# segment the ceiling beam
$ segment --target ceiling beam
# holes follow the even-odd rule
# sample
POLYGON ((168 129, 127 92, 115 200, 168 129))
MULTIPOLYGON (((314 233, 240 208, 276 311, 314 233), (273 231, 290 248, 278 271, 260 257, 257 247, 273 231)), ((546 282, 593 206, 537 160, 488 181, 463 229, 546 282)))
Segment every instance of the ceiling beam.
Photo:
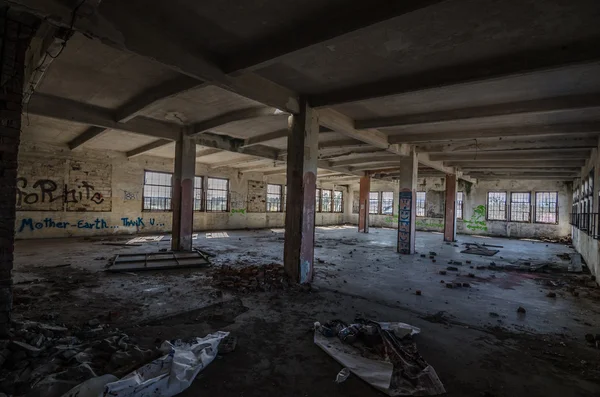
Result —
POLYGON ((332 109, 322 109, 318 111, 319 117, 319 123, 333 130, 349 136, 349 137, 366 143, 386 150, 392 153, 402 156, 408 156, 410 153, 410 146, 406 145, 390 144, 386 134, 375 129, 361 130, 357 130, 354 125, 354 120, 343 114, 332 109))
POLYGON ((115 115, 115 119, 119 122, 127 122, 149 108, 153 105, 161 101, 195 88, 202 86, 202 82, 188 76, 181 75, 173 79, 161 83, 142 92, 129 101, 118 110, 115 115))
POLYGON ((260 135, 248 138, 245 140, 244 147, 254 146, 252 145, 260 144, 282 138, 287 138, 289 135, 289 129, 288 128, 280 130, 274 131, 260 135))
POLYGON ((178 36, 173 30, 166 33, 156 27, 156 23, 163 18, 151 7, 139 8, 136 3, 124 1, 105 2, 95 10, 81 11, 73 18, 77 4, 73 3, 68 5, 58 0, 7 0, 8 4, 15 10, 30 13, 58 27, 72 29, 112 47, 139 55, 203 82, 211 83, 230 91, 267 105, 294 113, 299 113, 299 99, 297 93, 252 73, 246 73, 236 76, 227 75, 212 59, 212 55, 206 55, 196 48, 190 48, 190 38, 178 36))
POLYGON ((193 126, 191 135, 199 134, 211 130, 216 129, 225 125, 232 123, 256 118, 272 116, 285 119, 289 118, 288 114, 282 112, 277 109, 269 107, 255 107, 253 108, 248 108, 229 112, 195 124, 193 126))
POLYGON ((207 148, 209 149, 205 149, 197 151, 196 155, 196 159, 207 156, 215 154, 222 152, 222 150, 214 148, 207 148))
POLYGON ((395 143, 420 143, 455 140, 469 140, 487 138, 497 138, 523 136, 537 136, 541 137, 546 136, 563 136, 567 137, 571 134, 594 133, 600 133, 600 123, 567 123, 569 124, 533 125, 514 127, 484 129, 466 130, 453 130, 437 132, 421 133, 402 133, 394 134, 390 131, 389 141, 395 143))
POLYGON ((479 152, 489 150, 531 149, 568 148, 594 148, 598 146, 598 136, 590 136, 583 139, 542 139, 538 138, 516 139, 497 139, 492 141, 480 140, 459 141, 455 142, 433 144, 417 146, 417 151, 428 152, 479 152))
POLYGON ((102 127, 98 127, 92 126, 82 133, 74 138, 66 144, 69 146, 70 150, 74 150, 82 146, 82 145, 103 134, 108 130, 102 127))
POLYGON ((129 132, 145 136, 149 136, 167 140, 176 140, 181 127, 179 125, 142 117, 137 117, 125 123, 120 123, 114 120, 113 112, 111 109, 103 108, 45 94, 37 93, 31 99, 27 109, 30 114, 61 120, 105 128, 129 132))
POLYGON ((495 160, 488 161, 484 160, 478 161, 445 161, 444 165, 451 167, 468 168, 473 168, 486 167, 493 168, 516 167, 563 167, 567 168, 576 167, 583 167, 585 164, 585 160, 581 159, 580 160, 574 159, 565 160, 563 159, 549 159, 543 160, 533 159, 522 159, 515 161, 493 161, 495 160))
POLYGON ((287 167, 285 166, 281 167, 276 167, 276 169, 269 171, 265 171, 261 173, 265 176, 282 174, 286 174, 287 171, 287 167))
POLYGON ((577 177, 561 176, 546 176, 516 175, 495 175, 493 176, 485 175, 477 177, 478 180, 492 180, 490 181, 499 180, 506 180, 504 179, 513 180, 543 180, 564 181, 572 181, 577 177))
POLYGON ((369 147, 370 145, 359 140, 353 139, 343 139, 339 140, 335 140, 331 141, 319 142, 319 150, 339 149, 340 148, 346 149, 351 148, 360 148, 369 147))
POLYGON ((281 58, 317 45, 324 45, 333 39, 352 33, 357 34, 362 30, 384 21, 442 2, 444 0, 406 0, 402 1, 378 0, 367 2, 360 0, 353 0, 341 6, 337 3, 330 6, 326 6, 297 22, 275 33, 263 37, 232 52, 235 56, 225 61, 225 72, 231 73, 243 70, 252 70, 265 67, 274 63, 281 58), (307 26, 319 27, 316 29, 306 29, 307 26))
POLYGON ((484 118, 509 115, 516 115, 561 112, 559 111, 600 107, 600 94, 586 94, 582 95, 564 96, 506 103, 480 106, 425 113, 359 120, 354 121, 357 129, 401 127, 420 125, 429 125, 451 121, 467 120, 477 118, 484 118))
POLYGON ((474 172, 480 172, 484 173, 488 172, 509 173, 528 172, 551 173, 557 174, 566 173, 580 173, 580 167, 570 167, 566 168, 560 167, 534 167, 533 165, 530 167, 477 167, 461 168, 463 172, 471 173, 474 172))
POLYGON ((391 154, 385 154, 387 155, 374 156, 372 155, 368 156, 352 157, 347 159, 341 160, 333 160, 331 163, 337 166, 365 164, 372 163, 383 163, 395 160, 399 160, 399 156, 391 154))
POLYGON ((562 150, 554 149, 541 149, 537 150, 520 150, 498 151, 489 151, 473 153, 434 153, 430 154, 430 159, 434 161, 483 161, 496 160, 545 159, 549 160, 556 159, 586 159, 590 153, 590 149, 566 149, 562 150))
POLYGON ((173 141, 163 139, 159 139, 126 152, 126 156, 129 158, 135 157, 144 154, 144 153, 164 146, 172 142, 173 141))
POLYGON ((576 64, 596 62, 600 59, 600 50, 597 44, 600 39, 598 36, 540 49, 529 49, 488 59, 425 71, 411 75, 404 75, 343 88, 310 97, 308 102, 314 107, 324 107, 388 96, 420 91, 428 89, 460 85, 516 76, 572 66, 576 64))

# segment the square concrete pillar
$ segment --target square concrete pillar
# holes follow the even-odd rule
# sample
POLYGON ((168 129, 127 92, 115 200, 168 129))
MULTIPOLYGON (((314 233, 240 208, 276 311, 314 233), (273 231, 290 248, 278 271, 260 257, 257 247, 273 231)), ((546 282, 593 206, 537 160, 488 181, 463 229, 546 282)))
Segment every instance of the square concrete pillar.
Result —
POLYGON ((183 128, 176 143, 175 158, 175 166, 173 178, 173 190, 172 207, 173 211, 172 230, 172 242, 171 249, 174 251, 192 251, 192 245, 194 189, 196 154, 196 145, 194 139, 188 136, 183 128))
POLYGON ((456 239, 456 207, 457 185, 457 176, 449 174, 446 177, 445 204, 444 231, 444 241, 449 242, 454 242, 456 239))
POLYGON ((359 201, 359 210, 358 231, 364 233, 368 233, 369 229, 368 221, 369 215, 369 204, 370 182, 370 175, 366 175, 360 178, 359 201))
POLYGON ((399 194, 398 223, 398 237, 397 252, 404 254, 415 254, 416 222, 416 195, 418 164, 417 155, 414 151, 408 156, 400 158, 399 194))
POLYGON ((287 195, 285 224, 284 265, 286 273, 295 281, 303 284, 311 282, 313 277, 315 218, 317 164, 318 158, 318 138, 319 126, 317 112, 308 106, 305 99, 300 100, 300 113, 290 116, 289 121, 290 134, 288 138, 287 153, 287 195))

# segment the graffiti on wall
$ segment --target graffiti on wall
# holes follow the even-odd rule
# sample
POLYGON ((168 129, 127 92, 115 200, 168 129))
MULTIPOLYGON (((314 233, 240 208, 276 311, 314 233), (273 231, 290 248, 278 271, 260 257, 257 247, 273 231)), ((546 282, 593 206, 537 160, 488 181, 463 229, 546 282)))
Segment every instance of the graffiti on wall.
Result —
POLYGON ((480 230, 487 231, 487 224, 485 220, 486 216, 486 205, 479 205, 473 209, 473 214, 469 220, 463 220, 463 224, 470 230, 480 230))
POLYGON ((401 191, 399 197, 398 226, 398 251, 403 254, 411 254, 411 240, 413 236, 411 236, 412 207, 413 203, 413 192, 407 189, 401 191))
POLYGON ((17 180, 16 201, 17 211, 85 211, 108 212, 112 211, 111 185, 112 168, 110 164, 60 159, 45 159, 34 158, 26 160, 29 166, 20 168, 17 180))
POLYGON ((117 229, 121 227, 131 227, 142 228, 150 226, 162 227, 166 224, 157 222, 155 218, 150 218, 146 220, 140 216, 134 219, 126 217, 121 218, 121 224, 117 225, 111 225, 104 219, 99 217, 89 220, 80 219, 72 222, 60 221, 55 221, 52 217, 47 217, 41 220, 35 220, 32 218, 24 218, 17 222, 17 233, 32 232, 38 231, 44 229, 68 229, 72 228, 81 229, 99 230, 110 229, 117 229))

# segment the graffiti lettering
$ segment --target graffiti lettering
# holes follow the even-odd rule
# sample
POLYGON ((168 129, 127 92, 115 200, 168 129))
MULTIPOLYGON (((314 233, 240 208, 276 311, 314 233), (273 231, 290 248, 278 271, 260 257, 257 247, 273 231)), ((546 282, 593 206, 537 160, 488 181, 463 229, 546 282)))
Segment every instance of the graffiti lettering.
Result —
POLYGON ((24 204, 32 205, 39 203, 51 203, 60 200, 64 203, 78 203, 85 199, 91 201, 96 204, 101 204, 104 200, 103 195, 99 192, 94 192, 94 186, 83 180, 80 185, 70 188, 66 183, 63 187, 61 192, 56 182, 49 179, 40 179, 34 182, 30 188, 37 191, 25 191, 28 187, 29 183, 27 179, 23 177, 17 178, 16 205, 18 209, 24 204))
POLYGON ((97 230, 113 228, 118 228, 118 226, 109 226, 105 219, 97 218, 91 222, 88 222, 84 220, 79 220, 75 223, 65 222, 57 222, 50 218, 46 218, 40 221, 35 221, 31 218, 23 218, 17 232, 21 233, 24 231, 33 231, 48 228, 52 228, 65 229, 69 227, 81 229, 93 229, 97 230))
MULTIPOLYGON (((136 227, 145 227, 145 224, 142 217, 138 217, 137 220, 131 220, 127 217, 121 218, 121 219, 123 223, 122 226, 129 227, 135 226, 136 227)), ((155 222, 153 220, 152 218, 152 222, 155 222)))
POLYGON ((474 208, 472 217, 468 220, 464 220, 463 222, 466 227, 471 230, 480 230, 487 231, 487 223, 485 222, 486 210, 486 206, 480 205, 474 208))

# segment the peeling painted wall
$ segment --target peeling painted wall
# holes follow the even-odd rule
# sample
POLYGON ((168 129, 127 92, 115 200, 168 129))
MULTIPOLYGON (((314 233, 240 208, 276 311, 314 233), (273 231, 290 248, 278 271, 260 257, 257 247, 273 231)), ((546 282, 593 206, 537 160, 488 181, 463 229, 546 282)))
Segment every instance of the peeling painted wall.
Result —
MULTIPOLYGON (((141 156, 129 159, 123 153, 107 151, 70 151, 65 145, 52 145, 23 141, 21 145, 19 159, 19 174, 22 178, 16 200, 21 200, 16 221, 16 239, 146 233, 162 233, 171 231, 172 211, 142 211, 144 170, 173 172, 173 159, 148 156, 141 156), (33 185, 40 180, 50 180, 54 183, 33 185)), ((211 169, 201 164, 196 164, 196 176, 229 178, 230 190, 230 212, 194 212, 194 231, 229 229, 258 228, 282 228, 285 222, 285 213, 266 213, 266 183, 285 183, 285 177, 264 176, 260 173, 240 173, 234 169, 225 168, 211 169), (250 212, 250 207, 257 212, 250 212)), ((343 213, 316 213, 316 225, 333 225, 343 223, 343 213)), ((333 185, 323 184, 323 188, 334 189, 333 185)), ((347 195, 345 188, 334 187, 347 195)))

